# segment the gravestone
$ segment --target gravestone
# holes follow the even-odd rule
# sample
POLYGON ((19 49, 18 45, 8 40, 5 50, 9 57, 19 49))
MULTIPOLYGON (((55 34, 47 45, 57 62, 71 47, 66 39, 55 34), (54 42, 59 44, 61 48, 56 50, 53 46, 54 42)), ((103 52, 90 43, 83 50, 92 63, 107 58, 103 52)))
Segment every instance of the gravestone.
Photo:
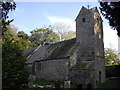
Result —
POLYGON ((71 82, 69 81, 64 81, 64 88, 70 88, 71 86, 71 82))
POLYGON ((33 84, 34 78, 32 74, 30 74, 29 79, 28 87, 31 88, 33 88, 33 84))
POLYGON ((55 80, 54 84, 55 82, 55 90, 60 90, 60 81, 59 80, 55 80))

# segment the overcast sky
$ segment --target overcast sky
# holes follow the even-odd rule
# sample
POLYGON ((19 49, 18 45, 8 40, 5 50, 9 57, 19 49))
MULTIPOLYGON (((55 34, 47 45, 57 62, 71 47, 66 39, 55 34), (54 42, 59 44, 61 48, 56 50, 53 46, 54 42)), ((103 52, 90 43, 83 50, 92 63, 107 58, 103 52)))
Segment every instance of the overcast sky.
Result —
MULTIPOLYGON (((11 24, 15 25, 20 31, 24 31, 26 33, 30 35, 30 31, 35 30, 33 29, 40 28, 46 26, 52 25, 57 22, 60 22, 69 24, 73 29, 71 29, 75 31, 75 19, 79 12, 82 6, 88 7, 87 6, 89 3, 90 7, 91 8, 97 6, 99 10, 99 3, 97 2, 17 2, 17 6, 15 11, 10 12, 9 16, 10 16, 11 19, 15 19, 14 20, 11 24)), ((111 47, 117 49, 118 49, 118 38, 116 34, 116 31, 112 30, 111 29, 109 26, 107 19, 106 21, 102 16, 103 21, 104 37, 104 46, 107 47, 111 47)))

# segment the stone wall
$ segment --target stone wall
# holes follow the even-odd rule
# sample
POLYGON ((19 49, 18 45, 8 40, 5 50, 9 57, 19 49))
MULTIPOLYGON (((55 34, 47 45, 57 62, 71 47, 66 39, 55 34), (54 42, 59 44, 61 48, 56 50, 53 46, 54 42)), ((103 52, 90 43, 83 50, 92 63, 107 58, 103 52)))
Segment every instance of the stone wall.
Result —
POLYGON ((94 78, 94 82, 99 82, 103 83, 105 80, 105 72, 104 55, 104 51, 103 34, 103 29, 102 20, 100 15, 97 9, 98 8, 88 9, 87 9, 83 7, 82 8, 77 18, 76 19, 76 39, 78 43, 79 41, 79 52, 77 54, 77 58, 79 62, 84 61, 94 61, 94 71, 93 75, 95 76, 94 78))
POLYGON ((27 70, 29 74, 33 74, 33 70, 34 66, 33 68, 33 63, 29 64, 31 63, 25 65, 25 67, 26 71, 27 70))
POLYGON ((91 60, 89 59, 93 60, 94 58, 93 53, 94 55, 94 44, 93 46, 94 40, 94 22, 93 15, 91 11, 85 8, 81 8, 83 9, 81 10, 79 15, 78 16, 76 20, 76 39, 78 43, 79 41, 79 47, 80 45, 79 49, 78 58, 80 60, 86 60, 88 59, 91 60))
POLYGON ((46 81, 58 80, 63 81, 68 79, 69 65, 69 59, 54 59, 56 60, 51 60, 36 62, 35 65, 35 71, 36 79, 39 80, 48 80, 46 81))
POLYGON ((105 64, 104 53, 104 49, 103 34, 103 27, 101 18, 99 13, 95 11, 94 12, 94 22, 95 20, 94 25, 94 44, 93 42, 94 46, 94 51, 95 61, 94 65, 96 80, 96 82, 103 83, 105 80, 105 64))
POLYGON ((95 78, 95 82, 104 83, 105 81, 105 71, 104 58, 103 59, 101 58, 97 58, 95 62, 94 63, 94 72, 95 78))
POLYGON ((80 69, 76 70, 71 70, 69 74, 70 78, 69 76, 70 81, 74 84, 81 84, 85 85, 89 83, 91 83, 91 85, 94 81, 94 77, 93 70, 91 69, 87 69, 89 70, 85 69, 78 70, 80 69))

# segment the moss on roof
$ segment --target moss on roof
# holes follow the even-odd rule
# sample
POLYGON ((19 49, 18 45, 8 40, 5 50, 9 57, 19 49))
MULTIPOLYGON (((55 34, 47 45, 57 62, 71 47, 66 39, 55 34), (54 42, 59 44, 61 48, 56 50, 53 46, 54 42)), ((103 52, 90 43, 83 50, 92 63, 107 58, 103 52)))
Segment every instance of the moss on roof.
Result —
POLYGON ((72 40, 68 40, 64 41, 61 43, 60 44, 58 47, 58 48, 55 49, 51 54, 52 55, 49 55, 46 59, 60 58, 64 57, 68 57, 72 52, 73 51, 72 48, 74 45, 76 41, 75 39, 70 39, 72 40))
POLYGON ((40 47, 32 54, 31 55, 26 62, 27 63, 33 63, 34 61, 45 60, 51 60, 56 59, 69 57, 74 51, 74 47, 78 47, 76 46, 77 42, 76 44, 76 38, 75 38, 68 40, 60 42, 59 42, 52 44, 47 45, 40 47))

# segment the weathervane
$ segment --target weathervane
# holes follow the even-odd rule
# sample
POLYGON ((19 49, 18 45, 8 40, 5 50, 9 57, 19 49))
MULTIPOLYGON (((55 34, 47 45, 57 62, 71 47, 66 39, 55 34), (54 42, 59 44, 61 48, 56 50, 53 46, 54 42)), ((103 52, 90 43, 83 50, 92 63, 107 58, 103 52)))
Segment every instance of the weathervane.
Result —
POLYGON ((90 9, 90 5, 91 6, 88 2, 87 8, 90 9))

